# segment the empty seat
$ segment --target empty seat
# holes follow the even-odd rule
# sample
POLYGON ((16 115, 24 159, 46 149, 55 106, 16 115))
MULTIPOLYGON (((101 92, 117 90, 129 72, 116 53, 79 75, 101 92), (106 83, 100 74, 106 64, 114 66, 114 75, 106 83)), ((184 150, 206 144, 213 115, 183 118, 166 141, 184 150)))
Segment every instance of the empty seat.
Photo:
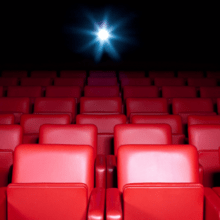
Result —
POLYGON ((20 126, 21 125, 23 129, 23 142, 21 143, 27 144, 38 143, 39 141, 39 130, 41 125, 46 124, 70 124, 70 116, 66 114, 67 115, 45 115, 29 114, 25 114, 21 116, 20 126))
POLYGON ((2 72, 1 76, 4 77, 17 77, 15 78, 27 77, 27 71, 23 70, 6 70, 2 71, 2 72))
POLYGON ((177 74, 178 77, 185 78, 202 78, 204 77, 204 73, 201 71, 178 71, 177 74))
POLYGON ((212 78, 188 78, 187 81, 188 86, 193 86, 197 87, 206 86, 217 86, 217 80, 212 78))
POLYGON ((61 71, 60 72, 60 77, 63 78, 84 78, 85 80, 86 76, 86 71, 84 70, 63 70, 61 71))
POLYGON ((204 124, 202 125, 209 124, 213 124, 217 125, 218 123, 220 126, 220 116, 217 115, 213 116, 203 116, 193 115, 189 115, 188 118, 188 126, 199 124, 204 124))
POLYGON ((119 79, 121 80, 123 78, 144 78, 145 76, 145 72, 143 71, 119 71, 119 79))
POLYGON ((84 96, 87 97, 119 97, 119 87, 117 86, 85 86, 84 91, 84 96))
POLYGON ((186 84, 186 80, 183 78, 154 78, 154 85, 159 87, 166 86, 185 86, 186 84))
POLYGON ((88 77, 88 85, 91 86, 117 86, 117 79, 116 77, 108 78, 98 78, 88 77))
POLYGON ((55 71, 31 71, 31 77, 36 78, 56 78, 57 76, 57 72, 55 71))
POLYGON ((114 126, 118 124, 125 124, 126 122, 126 116, 124 115, 83 115, 79 114, 76 118, 76 124, 93 124, 97 127, 98 131, 98 138, 97 153, 99 154, 103 154, 107 155, 114 154, 114 149, 113 151, 114 146, 113 142, 114 136, 114 126))
POLYGON ((0 86, 0 97, 3 97, 4 95, 4 93, 3 86, 0 86))
POLYGON ((172 134, 172 144, 184 144, 185 135, 183 133, 182 128, 182 124, 181 117, 178 115, 153 115, 145 116, 137 115, 132 117, 132 124, 167 124, 171 126, 172 134))
POLYGON ((105 190, 100 188, 94 189, 94 154, 91 146, 53 145, 21 145, 16 148, 14 156, 14 165, 12 182, 7 189, 7 208, 8 220, 31 219, 39 219, 43 220, 50 219, 60 219, 64 218, 67 220, 73 219, 77 220, 94 218, 99 219, 104 218, 105 190))
POLYGON ((19 125, 0 125, 0 140, 1 138, 0 147, 0 187, 2 187, 7 186, 10 181, 11 183, 11 179, 13 160, 13 154, 15 147, 22 143, 22 127, 19 125))
POLYGON ((123 99, 126 100, 128 98, 155 98, 159 97, 159 92, 158 87, 154 86, 124 86, 123 91, 123 99))
POLYGON ((200 164, 203 168, 203 185, 207 187, 219 186, 220 184, 220 165, 219 154, 220 132, 220 125, 192 125, 188 127, 189 139, 189 144, 190 144, 194 145, 197 149, 199 153, 199 162, 200 164))
POLYGON ((175 77, 174 71, 149 71, 149 77, 152 78, 171 78, 175 77))
POLYGON ((122 102, 120 97, 106 97, 108 98, 100 97, 81 97, 80 100, 80 114, 121 114, 122 112, 122 102))
POLYGON ((50 86, 46 87, 46 92, 45 96, 48 97, 54 97, 56 98, 61 97, 65 98, 69 97, 74 98, 76 99, 76 103, 79 103, 79 100, 81 96, 82 90, 81 92, 81 87, 77 86, 50 86))
POLYGON ((36 98, 34 108, 34 113, 37 114, 66 114, 70 115, 70 117, 71 123, 75 123, 76 111, 76 102, 74 98, 50 98, 44 97, 46 98, 36 98))
POLYGON ((78 125, 43 125, 40 127, 39 140, 39 144, 58 144, 81 145, 87 145, 92 146, 92 147, 94 151, 94 157, 96 164, 95 171, 96 169, 96 187, 104 187, 105 189, 106 183, 106 166, 105 155, 102 155, 98 154, 97 156, 97 127, 94 125, 82 125, 76 124, 78 125))
POLYGON ((83 90, 83 88, 85 84, 85 78, 55 78, 54 81, 54 86, 80 86, 83 90))
POLYGON ((21 86, 39 86, 44 87, 52 85, 52 78, 21 78, 21 86))
POLYGON ((116 125, 114 128, 114 155, 108 155, 107 158, 107 188, 115 187, 117 186, 117 182, 115 174, 117 165, 117 161, 116 158, 118 154, 118 150, 119 150, 121 146, 126 145, 139 144, 137 145, 146 144, 171 144, 172 142, 171 129, 170 125, 164 124, 122 124, 120 125, 116 125))
POLYGON ((116 72, 114 71, 103 71, 97 70, 93 70, 89 72, 89 77, 100 78, 107 78, 116 77, 116 72))
POLYGON ((149 78, 121 78, 121 81, 120 81, 122 89, 124 86, 151 86, 151 79, 149 78))
POLYGON ((186 145, 128 145, 119 147, 118 154, 118 189, 107 189, 106 200, 106 213, 107 219, 121 219, 118 217, 122 217, 127 220, 138 219, 150 219, 154 220, 158 219, 165 220, 169 219, 176 220, 194 219, 199 220, 203 219, 204 187, 199 183, 198 166, 198 157, 196 149, 194 146, 186 145))
POLYGON ((127 98, 126 101, 127 118, 128 118, 130 122, 132 118, 132 116, 137 115, 168 115, 168 108, 167 99, 163 98, 127 98))
POLYGON ((6 124, 4 125, 9 124, 14 124, 14 118, 15 118, 13 114, 0 114, 0 123, 1 125, 6 124))
POLYGON ((220 71, 207 71, 206 74, 207 74, 207 78, 211 78, 220 79, 220 71))
POLYGON ((220 98, 220 87, 214 86, 216 87, 200 87, 200 96, 203 98, 211 98, 214 104, 216 105, 217 101, 217 98, 220 98))
POLYGON ((20 118, 22 114, 26 114, 30 113, 30 99, 28 98, 21 98, 4 97, 0 98, 0 114, 13 114, 15 118, 14 122, 15 124, 19 124, 20 122, 20 118))
POLYGON ((19 84, 19 80, 18 78, 10 77, 1 77, 0 80, 0 86, 3 86, 3 96, 7 96, 7 92, 8 86, 17 86, 19 84))
POLYGON ((219 115, 220 113, 220 98, 217 98, 217 111, 219 115))
POLYGON ((177 114, 181 116, 183 125, 183 130, 185 134, 186 136, 187 134, 187 119, 189 115, 216 115, 216 114, 213 110, 213 104, 211 99, 207 98, 175 98, 173 99, 172 108, 173 114, 177 114))

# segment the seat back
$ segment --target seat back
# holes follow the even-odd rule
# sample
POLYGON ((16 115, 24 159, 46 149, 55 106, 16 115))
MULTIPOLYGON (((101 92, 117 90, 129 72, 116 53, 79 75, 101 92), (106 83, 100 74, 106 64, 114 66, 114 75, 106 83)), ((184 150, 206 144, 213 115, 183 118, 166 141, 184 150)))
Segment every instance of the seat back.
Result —
POLYGON ((76 124, 78 125, 43 125, 40 127, 39 138, 39 144, 56 144, 87 145, 92 146, 94 150, 94 154, 96 157, 97 147, 97 129, 95 125, 82 125, 76 124))
POLYGON ((183 78, 154 78, 154 85, 159 87, 166 86, 185 86, 186 82, 187 81, 183 78))
POLYGON ((23 77, 27 77, 27 71, 23 70, 6 70, 2 71, 2 72, 1 76, 4 77, 14 77, 12 78, 16 77, 19 78, 23 77))
POLYGON ((48 78, 21 78, 21 86, 45 86, 43 87, 47 86, 52 85, 52 79, 47 77, 48 78))
POLYGON ((0 86, 0 97, 3 97, 4 95, 4 91, 3 86, 0 86))
POLYGON ((109 71, 95 70, 91 70, 89 73, 89 77, 98 78, 107 78, 116 77, 116 72, 114 71, 109 71))
POLYGON ((123 78, 144 78, 145 76, 145 72, 143 71, 119 71, 119 79, 121 80, 123 78))
POLYGON ((0 123, 1 125, 6 124, 4 125, 9 124, 14 124, 14 115, 12 114, 0 114, 0 123))
POLYGON ((213 78, 188 78, 187 81, 188 86, 193 86, 197 87, 204 86, 217 86, 217 80, 213 78))
POLYGON ((46 70, 42 71, 42 70, 40 71, 31 71, 31 77, 36 78, 53 78, 57 77, 57 72, 55 71, 44 71, 46 70))
POLYGON ((110 97, 106 98, 102 97, 81 97, 80 100, 80 113, 83 114, 87 113, 104 114, 118 114, 122 113, 122 103, 121 98, 117 97, 110 97))
POLYGON ((165 124, 124 124, 120 125, 116 125, 114 129, 114 154, 117 155, 119 147, 123 145, 138 144, 171 144, 172 142, 171 132, 171 128, 169 125, 165 124))
POLYGON ((206 75, 207 73, 207 78, 211 78, 220 79, 220 71, 207 71, 206 75))
POLYGON ((178 77, 187 78, 202 78, 204 77, 204 73, 201 71, 178 71, 177 73, 178 77))
POLYGON ((123 88, 125 86, 151 86, 151 79, 149 78, 121 78, 121 87, 123 88))
POLYGON ((162 78, 160 77, 165 78, 171 78, 175 77, 174 71, 149 71, 149 77, 152 78, 162 78))
POLYGON ((84 70, 63 70, 61 71, 60 72, 60 77, 63 78, 84 78, 85 80, 86 76, 86 71, 84 70))
POLYGON ((192 115, 188 116, 188 126, 194 125, 198 124, 197 125, 201 124, 202 125, 210 124, 211 125, 220 125, 220 116, 217 115, 213 116, 203 116, 195 115, 192 115))
POLYGON ((84 96, 87 97, 119 97, 119 87, 117 86, 85 86, 84 91, 84 96))
POLYGON ((85 78, 55 78, 54 81, 54 86, 81 86, 79 87, 83 88, 85 84, 85 78))
POLYGON ((42 92, 41 86, 9 86, 8 89, 7 96, 10 97, 29 97, 33 98, 40 97, 43 95, 42 92))
POLYGON ((213 102, 216 104, 217 99, 215 98, 220 98, 220 88, 216 86, 214 87, 206 86, 208 87, 200 87, 200 96, 203 98, 212 98, 213 102))
POLYGON ((100 78, 88 77, 88 85, 91 86, 117 86, 117 79, 116 77, 106 78, 100 78))
POLYGON ((18 78, 12 77, 1 77, 0 80, 0 86, 17 86, 19 82, 18 78))
POLYGON ((124 86, 123 91, 123 99, 126 100, 128 98, 155 98, 159 97, 159 92, 158 87, 154 86, 124 86))
POLYGON ((196 92, 196 88, 195 87, 187 86, 163 86, 162 89, 162 97, 167 98, 196 98, 197 96, 196 92))

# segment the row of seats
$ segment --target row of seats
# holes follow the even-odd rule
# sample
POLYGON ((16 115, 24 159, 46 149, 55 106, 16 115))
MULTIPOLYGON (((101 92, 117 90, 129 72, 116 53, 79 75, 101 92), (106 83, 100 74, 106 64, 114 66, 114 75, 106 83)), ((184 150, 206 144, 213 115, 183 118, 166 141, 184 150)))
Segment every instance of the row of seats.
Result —
MULTIPOLYGON (((173 71, 149 71, 147 75, 144 71, 119 71, 118 74, 119 79, 132 77, 134 78, 139 77, 137 78, 142 78, 146 76, 150 78, 166 77, 167 78, 175 77, 175 72, 173 71)), ((196 78, 202 78, 206 76, 207 78, 219 78, 220 74, 220 72, 218 71, 206 71, 206 75, 205 75, 203 71, 177 71, 177 77, 183 78, 187 78, 191 77, 196 78)), ((88 73, 84 70, 61 70, 59 76, 62 77, 86 77, 88 73)), ((94 78, 105 77, 109 78, 112 77, 117 77, 117 75, 116 71, 105 71, 95 70, 93 71, 89 71, 89 76, 94 78)), ((3 70, 1 74, 2 77, 27 77, 28 75, 28 71, 27 71, 21 70, 23 71, 15 70, 10 71, 8 70, 3 70)), ((53 78, 57 77, 57 71, 31 71, 30 73, 30 77, 48 77, 53 78)))
POLYGON ((198 159, 198 154, 196 148, 191 145, 140 145, 134 144, 121 146, 118 150, 117 159, 117 177, 118 187, 105 189, 102 187, 95 187, 94 180, 94 152, 92 147, 87 145, 49 145, 45 144, 43 145, 20 145, 15 149, 13 161, 13 168, 12 183, 7 188, 3 187, 0 188, 0 217, 2 220, 39 219, 43 220, 50 219, 60 219, 64 217, 68 220, 73 219, 77 220, 86 219, 122 219, 126 220, 135 219, 169 219, 173 220, 178 219, 183 220, 187 219, 202 220, 219 220, 220 202, 220 187, 216 187, 212 189, 204 186, 200 184, 198 159))

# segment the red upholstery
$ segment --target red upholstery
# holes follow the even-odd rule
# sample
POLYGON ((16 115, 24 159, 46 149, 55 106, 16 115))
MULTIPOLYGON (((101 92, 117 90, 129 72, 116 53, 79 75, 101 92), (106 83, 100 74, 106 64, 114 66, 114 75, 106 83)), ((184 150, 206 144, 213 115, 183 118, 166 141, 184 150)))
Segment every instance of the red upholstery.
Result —
POLYGON ((100 78, 88 77, 88 85, 91 86, 117 86, 117 79, 116 77, 108 78, 100 78))
POLYGON ((151 79, 149 78, 121 78, 121 87, 128 86, 151 86, 151 79))
POLYGON ((86 78, 86 71, 84 70, 63 70, 61 71, 60 72, 60 77, 63 78, 86 78))
POLYGON ((113 143, 114 133, 114 129, 115 125, 120 124, 125 124, 126 122, 126 116, 124 115, 77 115, 76 120, 76 124, 95 124, 98 130, 98 139, 97 154, 106 154, 104 155, 114 154, 114 147, 113 143))
POLYGON ((220 71, 207 71, 207 78, 213 78, 220 79, 220 71))
POLYGON ((40 126, 44 124, 70 124, 70 116, 68 115, 45 115, 29 114, 25 114, 21 116, 21 120, 20 125, 22 126, 24 135, 23 136, 23 143, 25 144, 38 143, 40 126))
POLYGON ((119 79, 121 80, 123 78, 144 78, 145 76, 145 72, 143 71, 120 71, 119 74, 119 79))
POLYGON ((15 124, 19 124, 20 122, 20 116, 25 113, 30 113, 30 102, 29 98, 18 98, 7 97, 3 98, 0 98, 0 114, 12 114, 15 116, 15 120, 14 122, 15 124))
POLYGON ((98 78, 107 78, 116 77, 116 72, 114 71, 103 71, 97 70, 93 70, 89 72, 89 76, 91 77, 98 78))
POLYGON ((188 127, 189 137, 189 143, 195 146, 197 149, 199 153, 199 162, 202 166, 204 171, 204 175, 203 184, 205 186, 211 187, 219 185, 220 183, 219 179, 220 175, 220 167, 219 154, 220 132, 220 125, 192 125, 188 127))
POLYGON ((214 115, 216 116, 201 116, 195 115, 192 115, 188 116, 188 126, 189 126, 197 124, 213 124, 218 125, 216 124, 220 125, 220 116, 214 115))
POLYGON ((84 96, 87 97, 119 97, 119 87, 117 86, 85 86, 84 91, 84 96))
POLYGON ((219 115, 220 113, 220 98, 217 98, 217 111, 219 115))
POLYGON ((0 187, 7 186, 8 184, 11 180, 11 173, 13 161, 13 152, 16 146, 22 143, 22 127, 19 125, 0 125, 0 140, 1 138, 0 147, 0 187))
POLYGON ((8 77, 1 77, 0 80, 0 86, 3 86, 3 96, 7 96, 7 92, 8 86, 17 86, 19 84, 19 80, 18 78, 8 77))
POLYGON ((77 103, 78 103, 81 96, 81 88, 78 86, 48 86, 46 89, 46 95, 44 96, 49 97, 68 97, 75 98, 77 103))
POLYGON ((172 144, 184 144, 185 135, 183 133, 182 128, 182 124, 181 117, 178 115, 153 115, 145 116, 137 115, 132 117, 132 121, 130 121, 134 124, 166 124, 170 125, 172 132, 172 144))
POLYGON ((94 169, 93 150, 91 146, 81 146, 61 145, 20 145, 15 152, 14 158, 13 183, 8 186, 7 192, 8 220, 29 219, 39 219, 43 220, 50 219, 60 219, 64 217, 68 220, 73 219, 79 220, 88 218, 103 219, 104 217, 104 207, 105 193, 103 189, 93 189, 94 185, 94 169), (99 200, 100 204, 99 207, 94 207, 94 202, 99 200), (41 162, 39 165, 39 159, 41 162))
POLYGON ((123 99, 126 100, 128 98, 155 98, 159 97, 159 92, 158 87, 154 86, 124 86, 123 91, 123 99))
POLYGON ((53 78, 57 77, 57 72, 55 71, 44 71, 40 70, 42 71, 31 71, 31 77, 36 78, 53 78))
POLYGON ((127 98, 126 100, 127 116, 128 120, 130 117, 130 122, 133 115, 156 115, 160 114, 164 115, 168 114, 168 110, 167 99, 163 98, 127 98))
POLYGON ((217 86, 217 80, 212 78, 188 78, 187 81, 188 86, 193 86, 197 87, 204 86, 217 86))
POLYGON ((174 71, 149 71, 149 77, 152 78, 161 78, 159 77, 168 78, 173 78, 174 76, 174 71))
POLYGON ((220 98, 220 88, 216 86, 214 87, 200 87, 200 96, 203 98, 212 98, 213 103, 216 104, 217 100, 217 98, 220 98))
POLYGON ((0 86, 0 97, 3 97, 4 95, 4 93, 3 86, 0 86))
POLYGON ((73 123, 75 122, 76 112, 76 102, 74 98, 36 98, 35 103, 34 109, 34 113, 39 114, 69 114, 71 118, 71 122, 73 123))
POLYGON ((204 73, 201 71, 178 71, 177 75, 179 76, 177 77, 188 78, 202 78, 204 77, 204 73))
POLYGON ((14 124, 14 115, 12 114, 0 114, 0 124, 3 124, 1 125, 6 124, 14 124))
POLYGON ((50 78, 21 78, 21 86, 40 86, 45 87, 51 85, 52 85, 52 79, 50 78))
POLYGON ((22 71, 18 70, 6 70, 2 71, 1 77, 2 76, 3 77, 21 77, 19 78, 23 77, 27 77, 27 71, 20 70, 22 71))
POLYGON ((54 81, 54 86, 81 86, 79 87, 83 88, 85 84, 85 78, 55 78, 54 81))
POLYGON ((117 155, 118 150, 120 146, 124 145, 133 144, 172 144, 171 129, 170 125, 164 124, 123 124, 121 125, 116 125, 114 129, 114 154, 117 155))
POLYGON ((7 205, 6 207, 7 204, 6 199, 6 187, 0 187, 0 219, 3 220, 7 220, 6 209, 7 205))
POLYGON ((183 78, 154 78, 154 85, 159 87, 166 86, 185 86, 186 82, 187 81, 183 78))
POLYGON ((122 102, 120 97, 110 97, 106 98, 102 97, 81 97, 80 100, 80 113, 83 114, 118 114, 122 113, 122 102))
POLYGON ((119 193, 114 192, 115 199, 118 203, 116 209, 111 210, 115 205, 111 205, 108 200, 110 199, 109 193, 112 189, 107 190, 107 205, 110 207, 106 207, 107 213, 107 219, 116 219, 114 215, 118 216, 123 214, 123 219, 127 220, 136 219, 164 219, 179 219, 183 220, 188 219, 203 219, 203 206, 204 194, 203 186, 199 184, 198 165, 198 156, 195 147, 188 145, 127 145, 119 148, 118 155, 118 189, 122 196, 123 205, 118 201, 119 193), (123 211, 120 213, 120 207, 123 207, 123 211), (111 217, 109 214, 109 209, 111 212, 111 217), (119 211, 118 213, 114 211, 119 211))

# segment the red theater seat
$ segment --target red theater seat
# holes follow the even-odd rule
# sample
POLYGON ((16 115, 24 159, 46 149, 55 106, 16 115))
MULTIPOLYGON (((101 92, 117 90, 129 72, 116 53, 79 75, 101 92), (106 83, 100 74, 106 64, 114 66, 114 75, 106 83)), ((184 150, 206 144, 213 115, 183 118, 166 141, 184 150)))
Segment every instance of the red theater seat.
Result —
POLYGON ((31 77, 36 78, 56 78, 57 76, 57 72, 55 71, 31 71, 31 77))
POLYGON ((188 116, 191 115, 205 115, 209 116, 210 115, 216 115, 216 114, 213 110, 213 104, 211 99, 207 98, 175 98, 173 99, 172 108, 173 114, 177 114, 181 116, 183 125, 183 130, 186 135, 187 135, 187 124, 188 116))
POLYGON ((61 71, 60 72, 60 77, 63 78, 84 78, 85 80, 86 76, 86 71, 84 70, 63 70, 61 71))
POLYGON ((0 86, 0 97, 3 97, 4 95, 3 86, 0 86))
POLYGON ((7 206, 8 220, 33 219, 39 219, 43 220, 54 219, 77 220, 86 219, 104 219, 105 197, 105 189, 99 188, 94 188, 94 153, 91 146, 53 145, 21 145, 16 148, 14 156, 14 166, 12 182, 7 189, 7 206))
POLYGON ((96 169, 96 187, 106 187, 106 166, 105 155, 97 155, 97 127, 94 125, 82 125, 76 124, 78 125, 43 125, 40 127, 39 140, 39 144, 58 144, 81 145, 88 145, 93 147, 94 153, 94 157, 96 164, 95 171, 96 169))
POLYGON ((22 143, 22 127, 19 125, 0 125, 0 141, 1 139, 0 146, 0 187, 2 187, 7 186, 10 181, 11 183, 11 176, 13 161, 13 153, 16 146, 22 143))
POLYGON ((52 78, 21 78, 21 86, 39 86, 44 87, 52 85, 52 78))
POLYGON ((117 84, 117 79, 116 77, 108 78, 98 78, 88 77, 88 85, 91 86, 117 86, 118 82, 117 84))
POLYGON ((122 102, 120 97, 106 97, 108 98, 100 97, 81 97, 80 100, 80 114, 106 114, 121 114, 122 112, 122 102))
POLYGON ((121 80, 123 78, 144 78, 145 76, 145 72, 143 71, 119 71, 119 80, 121 80))
POLYGON ((121 84, 122 89, 125 86, 151 86, 152 82, 151 84, 151 79, 149 78, 122 78, 120 82, 121 84))
POLYGON ((159 92, 158 87, 154 86, 124 86, 123 91, 123 99, 126 100, 128 98, 155 98, 159 97, 159 92))
POLYGON ((20 118, 22 114, 29 114, 30 112, 30 99, 28 98, 22 98, 2 97, 4 98, 0 98, 0 114, 13 114, 15 118, 14 122, 15 124, 19 124, 20 122, 20 118))
POLYGON ((114 155, 108 155, 107 158, 107 188, 109 188, 117 186, 117 181, 115 176, 117 164, 116 157, 117 159, 118 150, 122 145, 139 144, 137 145, 144 144, 172 144, 171 128, 169 125, 165 124, 122 124, 120 125, 116 125, 114 128, 114 155))
POLYGON ((168 115, 168 108, 167 99, 163 98, 127 98, 126 101, 127 117, 130 122, 131 122, 132 116, 137 115, 168 115))
POLYGON ((107 155, 114 154, 114 146, 113 142, 114 138, 114 129, 115 125, 120 124, 125 124, 126 122, 126 116, 124 115, 83 115, 79 114, 76 118, 76 124, 93 124, 97 127, 98 131, 98 137, 97 154, 102 154, 107 155))
POLYGON ((172 144, 184 144, 185 135, 183 133, 182 128, 182 124, 181 117, 178 115, 153 115, 145 116, 137 115, 132 117, 132 124, 166 124, 170 125, 172 132, 172 144))
POLYGON ((87 97, 119 97, 119 87, 117 86, 85 86, 84 91, 84 96, 87 97))
POLYGON ((89 77, 98 78, 107 78, 116 77, 116 72, 114 71, 105 71, 93 70, 89 72, 89 77))
POLYGON ((152 78, 162 78, 160 77, 167 78, 171 78, 175 77, 174 71, 149 71, 149 77, 152 78))
POLYGON ((2 71, 2 72, 1 76, 4 77, 14 77, 12 78, 17 77, 15 78, 27 77, 27 71, 20 70, 22 71, 18 70, 6 70, 2 71))
POLYGON ((14 124, 14 118, 15 118, 13 114, 0 114, 0 123, 1 125, 6 124, 4 125, 9 124, 14 124))
POLYGON ((202 78, 204 77, 204 73, 201 71, 178 71, 177 75, 179 76, 177 77, 184 78, 202 78))
POLYGON ((83 90, 83 88, 85 84, 85 78, 55 78, 54 81, 54 86, 80 86, 83 90))
POLYGON ((70 117, 71 123, 75 123, 76 111, 76 102, 74 98, 50 98, 44 97, 46 98, 36 98, 34 108, 34 113, 37 114, 66 114, 70 115, 70 117))
POLYGON ((211 78, 220 79, 220 71, 207 71, 207 78, 211 78))
POLYGON ((220 116, 217 115, 213 116, 201 116, 191 115, 189 116, 188 117, 188 126, 201 124, 205 125, 206 124, 215 125, 213 124, 218 125, 216 124, 220 125, 220 116))
POLYGON ((192 125, 188 127, 189 139, 189 144, 190 144, 194 145, 197 149, 199 153, 199 162, 200 164, 203 168, 203 185, 207 187, 219 186, 220 184, 220 162, 219 157, 220 135, 220 125, 192 125))
POLYGON ((203 98, 211 98, 214 104, 216 105, 217 101, 217 98, 220 98, 220 87, 214 86, 216 87, 200 87, 200 96, 203 98))
POLYGON ((107 189, 106 200, 106 219, 110 220, 119 219, 130 220, 136 219, 141 220, 149 219, 156 220, 158 219, 163 220, 184 220, 188 219, 203 220, 204 187, 199 183, 198 166, 198 157, 197 152, 194 146, 186 145, 127 145, 125 146, 121 146, 118 151, 118 189, 107 189))
POLYGON ((70 116, 68 115, 45 115, 29 114, 25 114, 21 116, 21 120, 20 125, 22 126, 23 130, 23 142, 21 143, 27 144, 31 144, 38 143, 39 139, 39 134, 40 126, 44 124, 70 124, 70 116))
POLYGON ((159 87, 166 86, 185 86, 186 84, 186 80, 183 78, 154 78, 154 85, 159 87))
POLYGON ((217 86, 217 80, 212 78, 188 78, 187 81, 188 86, 193 86, 197 87, 206 86, 217 86))
POLYGON ((7 96, 7 92, 8 86, 17 86, 19 84, 19 80, 18 78, 8 77, 1 77, 0 80, 0 86, 3 86, 3 96, 7 96))

